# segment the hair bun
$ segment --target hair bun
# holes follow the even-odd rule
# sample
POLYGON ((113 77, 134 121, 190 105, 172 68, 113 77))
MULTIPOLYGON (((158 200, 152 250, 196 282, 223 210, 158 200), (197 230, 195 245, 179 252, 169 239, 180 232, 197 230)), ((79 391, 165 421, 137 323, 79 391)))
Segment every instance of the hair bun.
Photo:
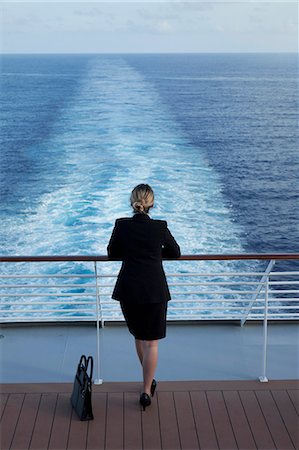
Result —
POLYGON ((133 208, 138 211, 144 211, 144 207, 142 203, 137 201, 138 202, 134 202, 133 204, 133 208))

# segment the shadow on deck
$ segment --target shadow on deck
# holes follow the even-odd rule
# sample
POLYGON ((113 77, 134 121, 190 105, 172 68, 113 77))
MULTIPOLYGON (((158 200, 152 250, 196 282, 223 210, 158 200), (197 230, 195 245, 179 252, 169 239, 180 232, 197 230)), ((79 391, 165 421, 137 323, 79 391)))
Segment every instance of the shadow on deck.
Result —
POLYGON ((54 449, 97 449, 150 449, 154 450, 163 449, 230 449, 297 449, 299 445, 299 382, 295 380, 278 380, 265 383, 257 381, 208 381, 160 382, 151 407, 144 412, 140 410, 138 402, 141 384, 137 382, 116 383, 108 382, 100 386, 93 386, 93 407, 95 420, 88 422, 80 422, 70 407, 70 394, 72 387, 71 383, 31 384, 1 384, 1 449, 54 449))

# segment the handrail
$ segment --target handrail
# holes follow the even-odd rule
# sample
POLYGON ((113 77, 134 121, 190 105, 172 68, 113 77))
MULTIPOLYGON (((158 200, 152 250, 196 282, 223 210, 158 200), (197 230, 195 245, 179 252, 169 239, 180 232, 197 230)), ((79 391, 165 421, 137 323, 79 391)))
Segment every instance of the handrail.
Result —
MULTIPOLYGON (((243 254, 212 254, 190 255, 181 255, 177 260, 189 260, 193 261, 202 260, 269 260, 273 259, 280 260, 299 260, 299 253, 245 253, 243 254)), ((67 255, 31 256, 4 256, 0 256, 0 262, 57 262, 70 261, 75 262, 92 261, 90 262, 99 261, 118 261, 121 259, 108 258, 108 256, 102 255, 67 255)), ((169 260, 166 257, 165 260, 169 260)))

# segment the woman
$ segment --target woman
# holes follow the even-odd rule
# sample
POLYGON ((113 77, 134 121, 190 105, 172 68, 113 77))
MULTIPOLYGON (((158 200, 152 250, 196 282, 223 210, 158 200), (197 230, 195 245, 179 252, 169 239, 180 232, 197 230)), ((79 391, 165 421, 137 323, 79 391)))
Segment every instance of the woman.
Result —
POLYGON ((166 334, 166 322, 167 302, 171 299, 162 263, 162 258, 175 259, 180 256, 180 249, 167 227, 166 221, 151 219, 148 214, 154 203, 154 192, 148 184, 140 184, 133 189, 130 199, 134 214, 132 218, 122 218, 116 220, 114 229, 107 249, 109 258, 123 261, 113 293, 112 298, 119 301, 130 333, 135 337, 136 351, 143 369, 143 392, 140 397, 140 403, 144 411, 151 403, 150 396, 154 395, 156 384, 154 377, 158 355, 158 340, 164 338, 166 334))

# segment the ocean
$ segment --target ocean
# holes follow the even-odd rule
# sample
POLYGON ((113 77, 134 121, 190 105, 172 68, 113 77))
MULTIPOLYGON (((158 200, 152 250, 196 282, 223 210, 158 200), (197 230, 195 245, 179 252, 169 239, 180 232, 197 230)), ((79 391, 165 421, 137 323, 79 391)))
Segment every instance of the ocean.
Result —
MULTIPOLYGON (((0 255, 104 255, 116 217, 131 216, 128 198, 133 187, 140 182, 149 183, 155 191, 156 201, 151 217, 167 220, 170 229, 180 245, 183 254, 267 252, 299 252, 299 211, 298 92, 298 56, 293 54, 121 54, 52 55, 1 55, 0 131, 1 139, 0 186, 1 203, 0 218, 0 255)), ((281 263, 280 267, 294 268, 295 263, 281 263)))

